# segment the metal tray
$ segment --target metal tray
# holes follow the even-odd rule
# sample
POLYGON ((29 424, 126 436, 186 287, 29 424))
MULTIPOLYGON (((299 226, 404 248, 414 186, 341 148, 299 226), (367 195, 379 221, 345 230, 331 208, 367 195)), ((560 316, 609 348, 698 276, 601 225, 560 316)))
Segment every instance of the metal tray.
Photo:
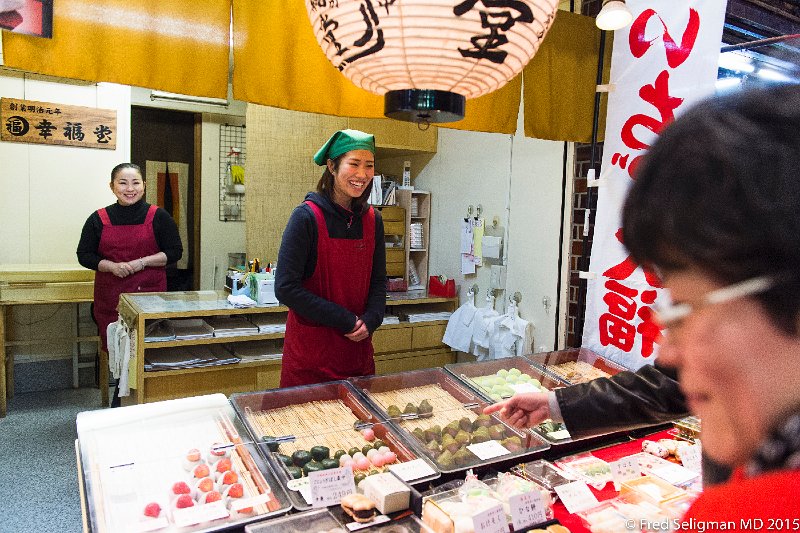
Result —
POLYGON ((604 375, 614 375, 626 369, 620 365, 608 360, 586 348, 573 348, 565 350, 527 355, 525 357, 535 366, 556 379, 568 384, 583 383, 604 375), (589 366, 584 367, 592 374, 578 373, 571 376, 560 370, 557 366, 576 362, 589 366))
MULTIPOLYGON (((157 529, 161 531, 186 533, 220 531, 286 513, 291 509, 289 498, 270 467, 263 460, 249 439, 240 437, 244 430, 224 394, 215 394, 77 414, 77 425, 80 465, 84 478, 90 526, 94 533, 118 531, 157 529), (183 481, 192 489, 197 482, 191 471, 194 465, 186 463, 186 452, 194 447, 200 450, 203 460, 218 459, 209 452, 229 453, 244 490, 244 497, 201 505, 193 489, 191 508, 175 509, 172 486, 183 481), (225 504, 235 502, 236 507, 251 503, 255 506, 252 512, 227 511, 225 504), (158 517, 144 516, 145 505, 156 503, 162 509, 158 517)), ((212 472, 216 463, 209 463, 212 472)))
MULTIPOLYGON (((277 454, 290 455, 299 448, 307 450, 314 445, 327 445, 332 455, 338 449, 360 448, 369 443, 359 431, 363 429, 372 429, 376 438, 381 439, 396 454, 399 464, 419 459, 426 463, 429 474, 412 482, 419 483, 436 479, 441 475, 434 464, 407 442, 405 435, 379 417, 363 400, 350 383, 343 381, 333 381, 327 383, 284 388, 259 392, 234 394, 230 400, 262 454, 270 463, 287 489, 288 494, 295 508, 301 510, 311 509, 311 505, 297 488, 301 483, 293 479, 286 467, 277 454), (264 440, 264 436, 277 438, 278 452, 271 452, 264 440), (321 410, 333 408, 337 409, 333 415, 323 415, 321 410), (326 402, 311 406, 311 402, 326 402), (287 415, 293 417, 288 420, 283 420, 287 415), (271 420, 267 414, 275 415, 271 420)), ((391 466, 376 469, 382 472, 391 466)))
MULTIPOLYGON (((451 422, 462 421, 465 434, 467 422, 475 421, 489 403, 465 386, 450 373, 440 368, 433 368, 387 375, 350 379, 354 386, 382 417, 401 430, 406 438, 422 453, 428 456, 442 473, 458 472, 471 468, 495 463, 545 450, 551 447, 544 439, 534 433, 517 431, 493 416, 483 415, 482 423, 489 429, 494 428, 493 435, 483 443, 472 442, 472 426, 469 433, 470 447, 455 460, 442 456, 444 452, 428 449, 423 441, 414 434, 415 429, 428 430, 438 424, 442 430, 451 422), (389 416, 390 405, 395 405, 404 411, 405 403, 419 403, 426 398, 434 409, 428 418, 411 413, 389 416), (474 454, 479 449, 484 458, 474 454), (493 450, 503 455, 491 456, 493 450), (390 403, 401 401, 402 405, 390 403), (477 444, 479 448, 472 448, 477 444)), ((464 450, 468 443, 462 442, 458 450, 464 450)), ((450 450, 451 456, 459 452, 450 450)))

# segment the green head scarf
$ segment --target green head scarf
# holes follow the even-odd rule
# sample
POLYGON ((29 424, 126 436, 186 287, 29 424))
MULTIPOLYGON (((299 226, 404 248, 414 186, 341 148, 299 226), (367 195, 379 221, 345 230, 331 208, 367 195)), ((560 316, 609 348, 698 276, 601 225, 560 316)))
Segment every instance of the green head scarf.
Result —
POLYGON ((374 154, 375 152, 375 144, 374 135, 369 134, 356 130, 346 129, 335 132, 316 153, 313 158, 314 162, 320 166, 325 165, 328 159, 333 159, 351 150, 368 150, 374 154))

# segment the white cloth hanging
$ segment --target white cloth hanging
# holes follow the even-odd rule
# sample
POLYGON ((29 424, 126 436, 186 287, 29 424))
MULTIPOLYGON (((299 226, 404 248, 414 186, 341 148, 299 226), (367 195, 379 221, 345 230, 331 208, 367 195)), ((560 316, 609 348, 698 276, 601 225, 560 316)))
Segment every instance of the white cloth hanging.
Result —
POLYGON ((136 348, 134 338, 130 333, 128 326, 120 316, 117 321, 108 325, 107 332, 109 359, 109 369, 115 379, 119 379, 119 397, 126 397, 130 395, 129 378, 129 370, 130 362, 136 348))
POLYGON ((475 315, 478 310, 470 299, 456 310, 449 319, 446 328, 442 341, 445 344, 458 351, 471 353, 472 341, 472 325, 475 315))
POLYGON ((501 316, 494 308, 494 297, 487 295, 487 306, 477 310, 473 322, 472 334, 473 348, 473 354, 477 356, 478 360, 485 360, 490 358, 490 350, 491 338, 495 327, 495 323, 501 316))
POLYGON ((531 345, 533 341, 533 327, 530 322, 519 317, 518 309, 516 303, 512 301, 509 305, 506 314, 496 321, 496 328, 489 348, 491 357, 496 359, 531 353, 531 345))

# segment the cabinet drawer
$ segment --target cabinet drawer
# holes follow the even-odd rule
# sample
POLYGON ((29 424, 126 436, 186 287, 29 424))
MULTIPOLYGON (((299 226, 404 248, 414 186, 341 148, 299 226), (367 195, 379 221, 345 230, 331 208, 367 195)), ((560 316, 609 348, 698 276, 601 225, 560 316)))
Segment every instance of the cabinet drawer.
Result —
POLYGON ((32 302, 36 301, 45 302, 61 300, 74 301, 78 300, 91 301, 93 297, 94 281, 82 281, 65 283, 53 282, 0 284, 0 302, 32 302))
POLYGON ((385 235, 405 235, 405 223, 398 221, 384 221, 384 231, 385 235))
POLYGON ((405 209, 401 207, 391 206, 386 206, 381 209, 382 219, 383 217, 384 222, 391 221, 396 221, 405 222, 405 209))
POLYGON ((386 249, 386 264, 393 263, 405 263, 405 249, 386 249))
POLYGON ((386 263, 386 272, 387 276, 396 277, 405 277, 405 262, 400 263, 386 263))
POLYGON ((434 324, 436 325, 416 326, 413 328, 412 349, 421 349, 438 347, 443 346, 442 341, 446 327, 446 324, 434 324))
POLYGON ((373 333, 372 340, 375 354, 410 350, 412 345, 412 328, 406 327, 407 328, 378 329, 373 333))

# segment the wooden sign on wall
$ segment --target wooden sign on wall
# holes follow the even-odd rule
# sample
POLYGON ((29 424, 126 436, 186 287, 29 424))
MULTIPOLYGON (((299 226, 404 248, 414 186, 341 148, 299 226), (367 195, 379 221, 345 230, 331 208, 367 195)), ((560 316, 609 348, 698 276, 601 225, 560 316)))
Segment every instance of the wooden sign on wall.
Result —
POLYGON ((0 130, 0 140, 4 141, 74 146, 88 148, 115 149, 117 133, 116 110, 110 110, 57 104, 7 98, 0 98, 0 122, 3 126, 0 130))

